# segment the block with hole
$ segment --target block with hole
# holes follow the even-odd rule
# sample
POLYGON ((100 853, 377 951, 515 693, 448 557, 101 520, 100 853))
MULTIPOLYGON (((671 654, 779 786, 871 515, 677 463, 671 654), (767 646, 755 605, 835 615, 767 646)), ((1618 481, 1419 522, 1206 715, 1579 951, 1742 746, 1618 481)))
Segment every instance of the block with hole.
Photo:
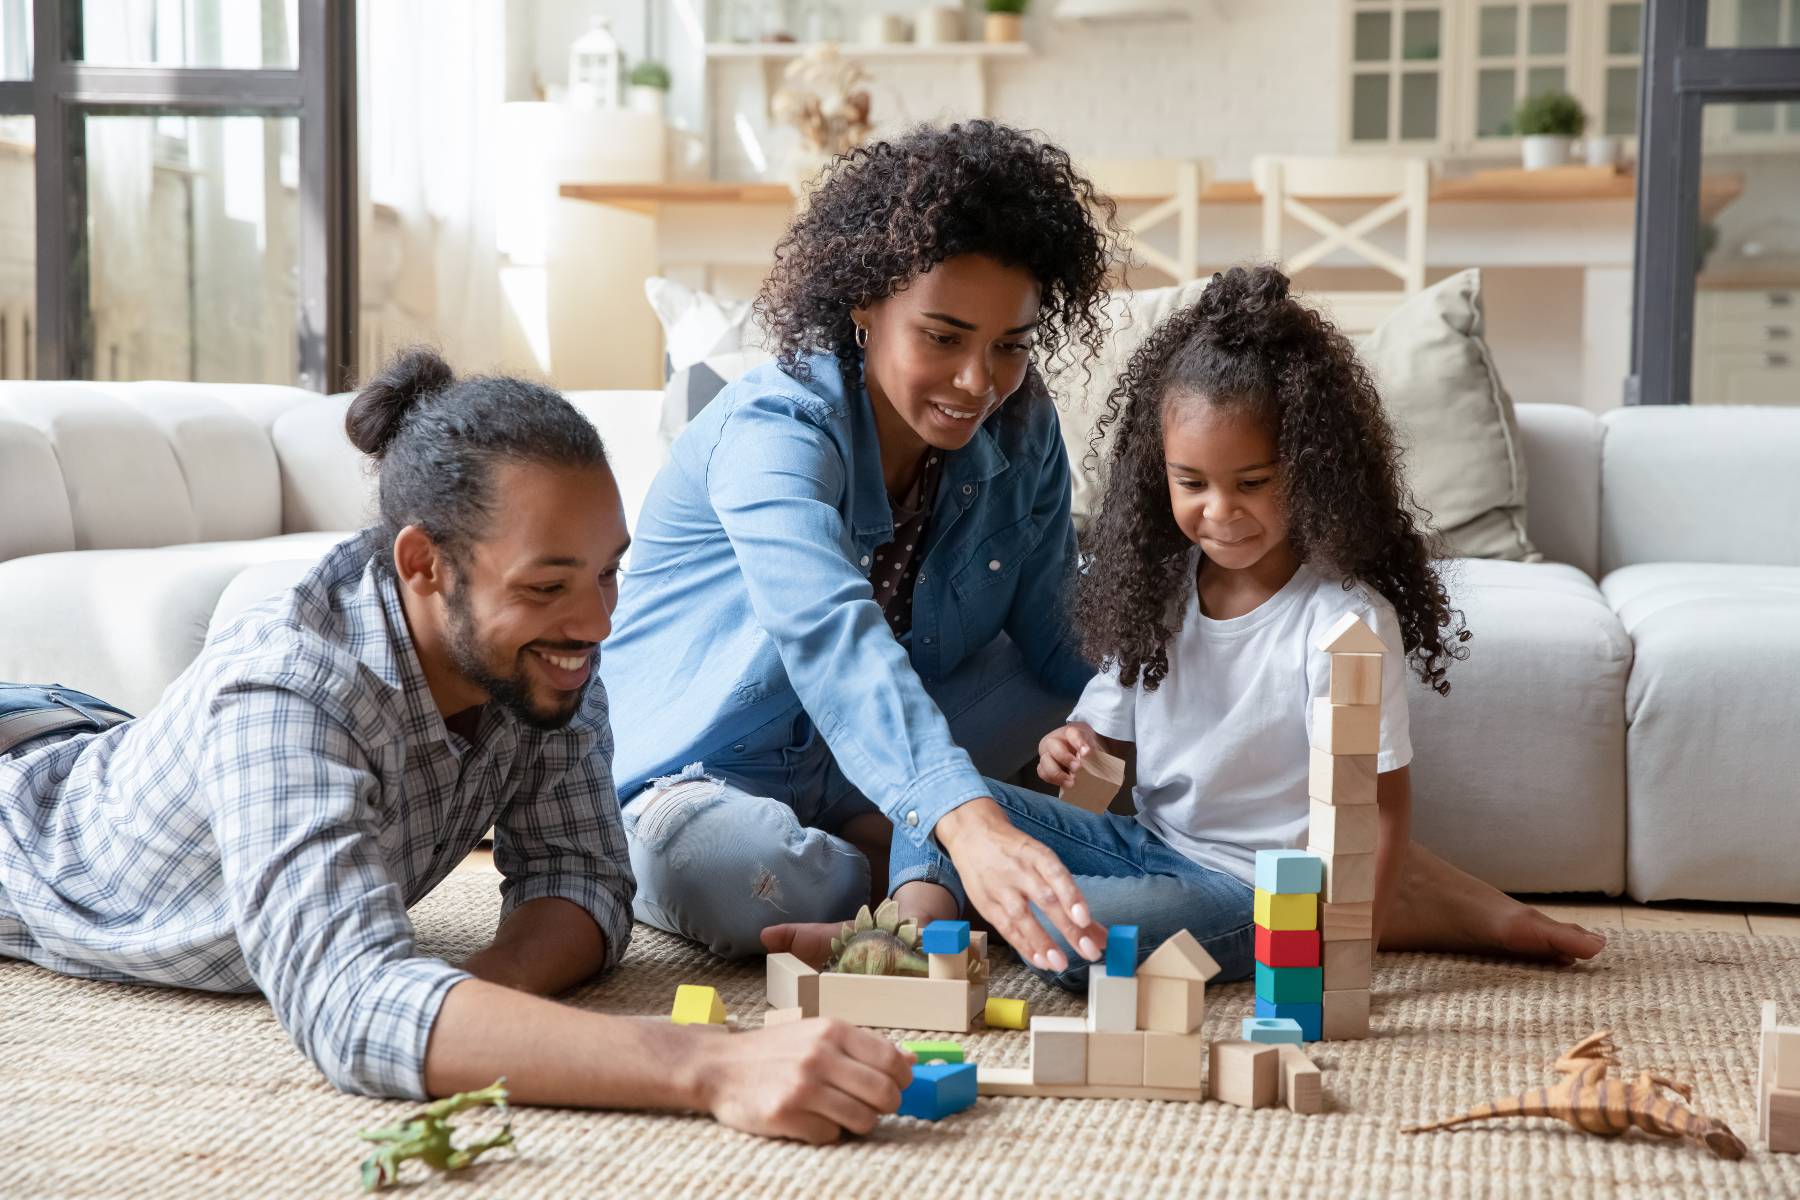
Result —
POLYGON ((1306 850, 1292 849, 1258 850, 1255 857, 1254 885, 1257 889, 1274 894, 1315 894, 1321 890, 1323 883, 1323 866, 1316 854, 1306 850))
POLYGON ((903 1090, 898 1111, 900 1115, 935 1121, 972 1107, 976 1103, 978 1084, 977 1066, 973 1063, 933 1062, 914 1066, 911 1083, 903 1090))
POLYGON ((1300 1044, 1304 1039, 1304 1032, 1299 1022, 1291 1018, 1259 1017, 1245 1017, 1241 1023, 1241 1040, 1262 1044, 1300 1044))
POLYGON ((726 1021, 726 1010, 716 989, 710 986, 685 984, 678 986, 671 1013, 671 1021, 676 1024, 699 1024, 724 1025, 726 1021))

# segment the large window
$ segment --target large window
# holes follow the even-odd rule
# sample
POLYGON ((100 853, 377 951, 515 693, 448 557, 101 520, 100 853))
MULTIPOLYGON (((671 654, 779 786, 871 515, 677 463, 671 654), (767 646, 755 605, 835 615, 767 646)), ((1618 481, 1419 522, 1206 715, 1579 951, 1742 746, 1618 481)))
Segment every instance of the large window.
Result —
POLYGON ((0 378, 178 379, 294 383, 322 390, 346 387, 355 362, 354 0, 0 0, 0 378))

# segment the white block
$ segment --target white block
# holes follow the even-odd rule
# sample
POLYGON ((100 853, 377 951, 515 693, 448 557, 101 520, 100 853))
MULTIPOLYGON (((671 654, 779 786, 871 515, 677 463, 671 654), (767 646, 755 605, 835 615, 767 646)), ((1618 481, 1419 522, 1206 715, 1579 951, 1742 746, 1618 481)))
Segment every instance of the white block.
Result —
POLYGON ((1136 1030, 1138 1006, 1138 980, 1136 976, 1116 977, 1105 974, 1103 965, 1095 963, 1089 972, 1088 1009, 1086 1023, 1088 1030, 1094 1032, 1131 1032, 1136 1030))

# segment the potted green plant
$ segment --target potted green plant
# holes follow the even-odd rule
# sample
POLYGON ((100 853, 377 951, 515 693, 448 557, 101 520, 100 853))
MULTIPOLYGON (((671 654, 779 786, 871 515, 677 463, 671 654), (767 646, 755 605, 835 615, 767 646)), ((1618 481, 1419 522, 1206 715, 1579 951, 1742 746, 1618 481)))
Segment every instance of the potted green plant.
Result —
POLYGON ((1022 38, 1022 17, 1029 0, 986 0, 986 13, 984 31, 985 41, 992 43, 1019 42, 1022 38))
POLYGON ((627 104, 631 110, 658 116, 665 115, 666 96, 671 84, 670 74, 666 66, 653 60, 645 60, 637 63, 630 69, 627 78, 627 104))
POLYGON ((1514 130, 1521 137, 1523 164, 1527 170, 1563 165, 1570 162, 1574 140, 1580 136, 1586 124, 1586 117, 1577 99, 1566 92, 1554 91, 1529 96, 1519 104, 1514 115, 1514 130))

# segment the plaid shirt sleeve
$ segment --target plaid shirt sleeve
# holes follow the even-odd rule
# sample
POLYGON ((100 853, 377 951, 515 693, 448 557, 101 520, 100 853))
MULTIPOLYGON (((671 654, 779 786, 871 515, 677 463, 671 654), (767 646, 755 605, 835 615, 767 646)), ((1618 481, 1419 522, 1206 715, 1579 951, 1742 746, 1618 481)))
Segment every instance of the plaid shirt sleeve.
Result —
POLYGON ((593 917, 607 941, 604 969, 616 965, 624 953, 632 933, 632 901, 635 889, 612 773, 613 747, 605 689, 596 677, 570 730, 548 736, 495 827, 494 861, 502 876, 502 919, 527 902, 552 896, 578 904, 593 917))
POLYGON ((364 1094, 425 1099, 424 1060, 430 1032, 446 992, 469 974, 417 952, 401 886, 391 877, 379 846, 384 798, 372 757, 381 753, 351 731, 369 724, 366 698, 336 694, 321 676, 238 681, 220 690, 213 702, 201 771, 213 836, 220 851, 227 903, 249 971, 298 1048, 339 1088, 364 1094))

